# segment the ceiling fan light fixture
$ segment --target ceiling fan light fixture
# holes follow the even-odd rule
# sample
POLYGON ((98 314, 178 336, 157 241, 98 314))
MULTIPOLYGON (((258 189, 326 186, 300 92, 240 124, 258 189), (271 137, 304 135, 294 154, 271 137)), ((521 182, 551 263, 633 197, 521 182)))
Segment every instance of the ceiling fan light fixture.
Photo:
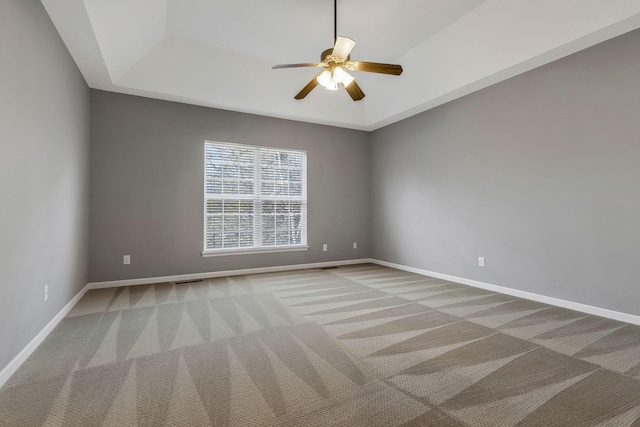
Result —
POLYGON ((332 78, 331 73, 328 71, 323 71, 317 78, 318 83, 324 87, 325 87, 332 78))
POLYGON ((337 83, 341 83, 346 87, 350 85, 354 80, 354 78, 341 67, 338 67, 334 69, 333 74, 333 78, 337 83))
POLYGON ((318 83, 322 86, 329 90, 336 90, 338 89, 337 82, 336 81, 332 75, 332 73, 327 70, 323 72, 317 77, 317 79, 318 83))
POLYGON ((347 71, 357 71, 395 75, 400 75, 403 71, 401 65, 393 64, 379 63, 356 61, 351 60, 350 53, 355 46, 356 42, 349 38, 337 35, 337 0, 334 0, 334 46, 322 52, 319 63, 302 63, 273 65, 272 69, 308 67, 323 68, 325 69, 313 79, 293 98, 297 100, 303 100, 318 84, 330 91, 338 90, 338 86, 342 84, 353 101, 359 101, 366 96, 354 78, 347 71))

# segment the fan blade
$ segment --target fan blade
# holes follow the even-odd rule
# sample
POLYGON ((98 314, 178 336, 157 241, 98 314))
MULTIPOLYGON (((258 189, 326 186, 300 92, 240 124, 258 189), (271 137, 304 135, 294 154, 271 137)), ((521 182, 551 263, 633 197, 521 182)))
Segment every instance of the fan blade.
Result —
POLYGON ((370 62, 365 62, 353 61, 354 67, 357 71, 369 72, 385 74, 396 75, 400 75, 403 71, 402 66, 393 64, 376 63, 370 62))
POLYGON ((355 80, 348 85, 344 87, 354 101, 358 101, 364 98, 365 96, 364 92, 362 91, 360 87, 355 80))
POLYGON ((356 43, 354 40, 341 36, 337 38, 333 51, 331 55, 338 58, 347 59, 351 51, 354 47, 356 43))
POLYGON ((272 69, 295 68, 306 67, 321 67, 325 66, 325 64, 319 63, 299 63, 297 64, 281 64, 272 66, 272 69))
POLYGON ((306 97, 318 84, 317 78, 321 73, 320 73, 312 79, 294 98, 298 100, 300 100, 306 97))

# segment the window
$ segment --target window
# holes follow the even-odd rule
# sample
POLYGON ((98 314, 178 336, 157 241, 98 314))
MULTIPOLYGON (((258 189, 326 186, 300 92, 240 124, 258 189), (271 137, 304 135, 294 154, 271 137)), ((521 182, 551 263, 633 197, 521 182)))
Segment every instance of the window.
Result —
POLYGON ((214 255, 284 250, 307 250, 306 223, 307 210, 306 187, 306 152, 302 151, 206 141, 205 146, 204 255, 214 255))

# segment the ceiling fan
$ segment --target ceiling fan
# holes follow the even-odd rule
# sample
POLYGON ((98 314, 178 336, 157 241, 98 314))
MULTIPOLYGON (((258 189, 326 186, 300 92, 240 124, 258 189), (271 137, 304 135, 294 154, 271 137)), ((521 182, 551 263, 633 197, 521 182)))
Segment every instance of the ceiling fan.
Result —
POLYGON ((350 54, 356 43, 355 41, 346 37, 337 37, 337 0, 334 0, 334 47, 323 51, 319 63, 307 63, 274 65, 272 69, 311 67, 323 68, 323 70, 306 85, 294 98, 300 100, 304 98, 319 84, 329 90, 337 90, 341 83, 354 101, 362 100, 366 96, 353 77, 346 71, 359 71, 395 75, 400 75, 403 70, 400 65, 380 63, 355 61, 350 59, 350 54))

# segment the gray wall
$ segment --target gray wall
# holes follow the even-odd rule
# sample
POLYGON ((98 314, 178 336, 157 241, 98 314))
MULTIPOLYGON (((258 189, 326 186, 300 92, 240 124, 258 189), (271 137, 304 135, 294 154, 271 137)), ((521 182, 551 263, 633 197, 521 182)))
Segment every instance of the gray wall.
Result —
POLYGON ((91 190, 90 277, 91 282, 306 263, 369 257, 369 169, 370 155, 369 134, 365 132, 322 126, 92 90, 91 101, 91 190), (203 154, 205 140, 222 141, 308 150, 308 251, 202 258, 203 234, 203 154), (131 265, 123 265, 122 256, 131 254, 131 265), (322 243, 329 244, 329 252, 322 252, 322 243), (358 249, 352 249, 352 241, 358 241, 358 249))
POLYGON ((640 89, 640 31, 635 31, 372 133, 372 204, 373 256, 377 259, 639 315, 640 283, 640 89), (486 268, 478 268, 477 256, 486 256, 486 268))
POLYGON ((0 370, 4 367, 87 283, 88 237, 89 90, 39 0, 1 0, 0 7, 0 370), (44 284, 49 286, 49 300, 45 303, 42 296, 44 284))

